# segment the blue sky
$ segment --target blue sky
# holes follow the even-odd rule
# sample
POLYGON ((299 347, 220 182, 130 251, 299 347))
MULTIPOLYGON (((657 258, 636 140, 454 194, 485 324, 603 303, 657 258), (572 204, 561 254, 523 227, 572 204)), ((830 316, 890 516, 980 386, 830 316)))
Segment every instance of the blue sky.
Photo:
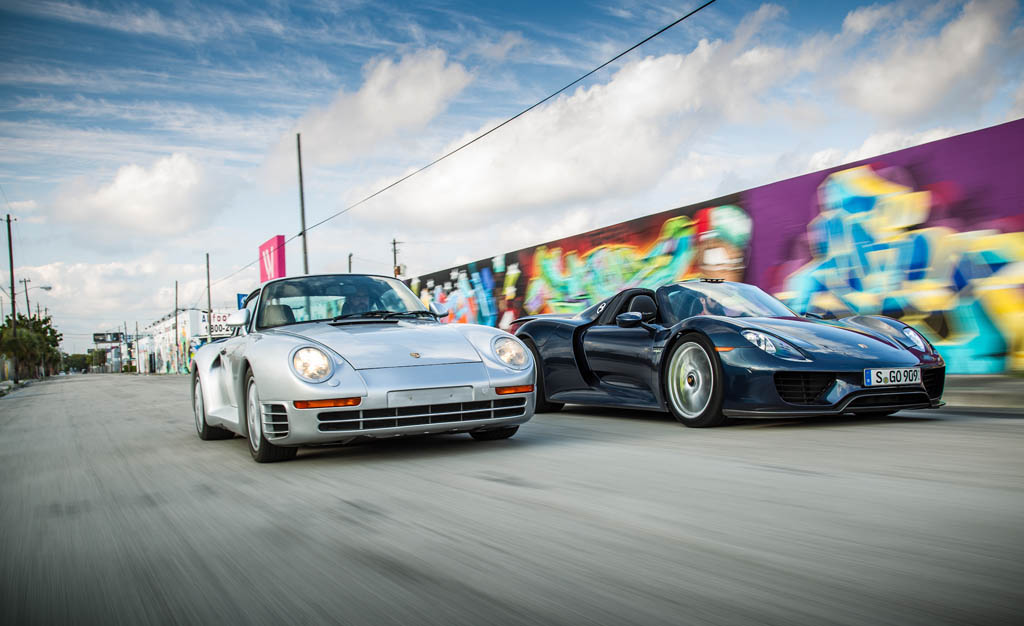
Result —
MULTIPOLYGON (((275 235, 299 232, 295 132, 302 132, 308 223, 316 223, 540 99, 700 4, 639 2, 518 2, 100 3, 96 2, 3 2, 0 11, 0 178, 15 225, 16 275, 55 288, 29 294, 53 312, 71 350, 85 349, 89 333, 136 320, 143 326, 172 309, 174 280, 180 281, 185 306, 205 301, 204 253, 209 252, 215 281, 255 259, 258 244, 275 235)), ((1019 1, 764 2, 720 0, 691 19, 443 164, 309 233, 311 271, 344 271, 351 252, 355 271, 389 272, 391 238, 404 241, 399 259, 417 274, 949 135, 1024 116, 1024 31, 1019 1)), ((227 305, 259 280, 253 267, 215 285, 215 307, 227 305)), ((289 271, 301 270, 299 241, 288 246, 289 271)))

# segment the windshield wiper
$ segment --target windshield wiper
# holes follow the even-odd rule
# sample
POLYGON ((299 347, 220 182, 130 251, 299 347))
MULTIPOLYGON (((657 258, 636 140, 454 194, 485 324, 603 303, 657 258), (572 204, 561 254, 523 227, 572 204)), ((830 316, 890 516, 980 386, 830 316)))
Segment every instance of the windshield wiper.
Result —
POLYGON ((332 322, 346 319, 361 318, 384 318, 399 312, 395 312, 384 310, 376 310, 374 311, 369 311, 339 315, 331 319, 332 322))
POLYGON ((419 310, 415 311, 387 312, 387 314, 383 316, 383 320, 388 318, 405 316, 420 317, 426 316, 436 320, 437 316, 432 312, 424 310, 419 310))

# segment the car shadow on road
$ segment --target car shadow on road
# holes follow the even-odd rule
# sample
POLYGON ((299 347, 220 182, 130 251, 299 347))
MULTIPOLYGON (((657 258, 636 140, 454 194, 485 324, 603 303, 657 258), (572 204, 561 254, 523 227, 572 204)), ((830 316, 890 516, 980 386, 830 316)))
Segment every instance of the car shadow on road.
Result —
POLYGON ((726 425, 732 427, 758 427, 762 428, 785 427, 818 428, 857 425, 878 425, 918 423, 941 421, 940 418, 913 416, 901 416, 898 414, 884 417, 873 417, 849 415, 781 418, 766 419, 748 418, 729 418, 726 425))
MULTIPOLYGON (((902 415, 898 413, 894 415, 874 417, 849 415, 817 416, 811 417, 745 418, 728 418, 721 428, 758 427, 762 428, 781 427, 794 427, 815 428, 853 425, 858 424, 872 425, 895 424, 904 424, 912 422, 928 422, 941 421, 941 417, 923 417, 919 415, 902 415)), ((681 426, 670 413, 622 408, 567 406, 560 413, 580 418, 593 417, 619 419, 681 426)))
POLYGON ((477 441, 464 433, 409 436, 333 445, 301 447, 294 462, 319 460, 343 461, 350 460, 365 463, 377 460, 391 462, 397 458, 408 459, 423 459, 450 454, 469 455, 477 454, 491 455, 558 443, 558 439, 521 432, 509 439, 496 441, 477 441))

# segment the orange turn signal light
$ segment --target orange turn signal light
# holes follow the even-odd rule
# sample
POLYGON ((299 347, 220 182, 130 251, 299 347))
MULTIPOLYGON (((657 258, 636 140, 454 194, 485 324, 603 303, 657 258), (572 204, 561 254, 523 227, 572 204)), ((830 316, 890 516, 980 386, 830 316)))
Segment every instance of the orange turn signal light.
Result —
POLYGON ((519 386, 497 387, 495 392, 499 395, 502 395, 520 393, 528 393, 534 390, 534 385, 521 385, 519 386))
POLYGON ((716 352, 727 352, 731 351, 735 349, 734 347, 717 347, 715 348, 716 352))
POLYGON ((318 400, 302 401, 293 401, 295 408, 299 409, 322 408, 337 407, 358 406, 361 402, 361 397, 353 397, 349 398, 345 398, 318 400))

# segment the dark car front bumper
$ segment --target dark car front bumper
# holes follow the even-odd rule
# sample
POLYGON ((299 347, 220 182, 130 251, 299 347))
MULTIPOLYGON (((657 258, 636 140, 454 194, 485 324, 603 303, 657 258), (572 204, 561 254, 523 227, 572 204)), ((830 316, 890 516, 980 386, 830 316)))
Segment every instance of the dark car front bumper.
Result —
POLYGON ((907 409, 928 409, 941 407, 945 367, 939 355, 928 355, 916 364, 892 364, 893 368, 916 366, 922 369, 922 384, 879 387, 864 387, 863 372, 866 368, 888 367, 885 363, 853 361, 845 363, 791 362, 768 355, 756 348, 738 348, 732 351, 719 353, 723 369, 725 385, 723 414, 734 417, 780 417, 875 413, 907 409))

